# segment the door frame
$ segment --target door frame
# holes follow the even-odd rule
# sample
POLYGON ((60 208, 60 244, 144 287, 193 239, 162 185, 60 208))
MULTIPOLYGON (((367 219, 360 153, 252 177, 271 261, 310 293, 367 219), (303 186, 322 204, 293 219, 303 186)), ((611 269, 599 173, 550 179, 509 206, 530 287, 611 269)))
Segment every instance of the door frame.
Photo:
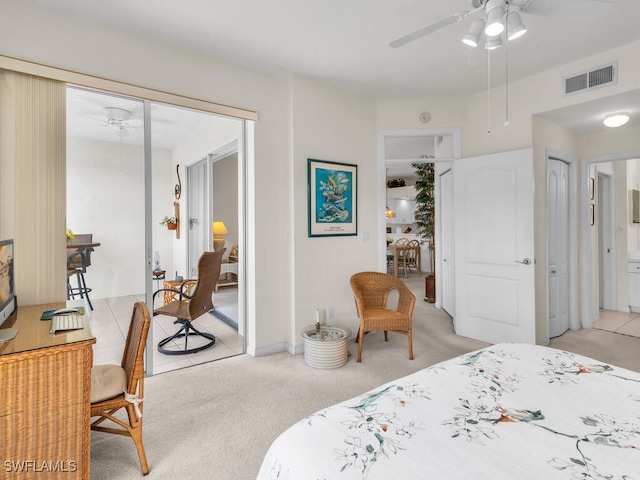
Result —
MULTIPOLYGON (((573 156, 567 155, 548 149, 546 151, 546 161, 547 166, 551 160, 561 161, 568 164, 569 170, 569 227, 568 242, 569 246, 568 265, 568 275, 569 279, 568 294, 569 296, 568 301, 569 329, 575 330, 581 328, 581 324, 578 312, 579 301, 578 294, 579 276, 578 267, 579 263, 578 256, 578 217, 577 213, 579 209, 577 182, 578 174, 578 159, 573 156)), ((549 284, 548 259, 545 254, 545 298, 547 314, 546 345, 550 342, 548 320, 549 284)), ((549 252, 549 241, 548 218, 547 216, 546 225, 546 252, 549 252)), ((548 175, 548 168, 544 176, 548 175)), ((546 194, 548 199, 548 190, 546 194)))
MULTIPOLYGON (((443 128, 441 129, 382 130, 378 134, 378 200, 377 213, 379 211, 377 231, 379 235, 377 254, 378 262, 378 271, 386 273, 386 237, 383 233, 386 228, 386 219, 384 215, 386 204, 386 163, 396 164, 421 162, 444 163, 449 164, 461 156, 461 128, 443 128), (397 159, 386 158, 385 149, 385 139, 395 137, 426 137, 430 136, 452 136, 453 157, 397 159)), ((435 231, 434 240, 437 246, 441 241, 441 236, 437 205, 436 208, 435 231)), ((441 294, 439 282, 436 281, 436 301, 434 306, 441 309, 441 294)), ((440 249, 436 248, 435 263, 436 272, 441 271, 441 258, 440 249)), ((434 194, 437 198, 440 187, 440 178, 436 175, 434 190, 434 194)))
POLYGON ((599 316, 598 302, 591 302, 591 289, 593 276, 591 259, 592 257, 592 247, 590 239, 590 203, 589 180, 590 167, 594 164, 598 163, 611 162, 625 160, 631 160, 640 158, 640 151, 634 151, 632 152, 611 154, 588 157, 581 159, 580 179, 580 185, 582 185, 580 196, 580 215, 581 225, 580 236, 581 258, 580 263, 581 271, 580 306, 581 316, 580 320, 582 328, 592 328, 594 322, 598 320, 599 316))

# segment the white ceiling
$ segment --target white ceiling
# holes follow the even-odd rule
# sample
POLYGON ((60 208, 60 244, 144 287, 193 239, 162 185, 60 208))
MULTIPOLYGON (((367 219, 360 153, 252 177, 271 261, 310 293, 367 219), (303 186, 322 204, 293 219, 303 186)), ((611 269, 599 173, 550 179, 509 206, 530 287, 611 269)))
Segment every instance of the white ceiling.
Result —
MULTIPOLYGON (((104 0, 100 2, 81 0, 19 0, 40 10, 78 18, 86 24, 93 24, 259 70, 276 74, 290 72, 310 76, 331 84, 377 98, 410 98, 448 96, 465 96, 486 90, 487 84, 487 57, 484 48, 471 49, 460 42, 474 18, 469 17, 400 48, 388 47, 390 41, 454 13, 471 9, 471 0, 185 0, 178 2, 171 0, 104 0)), ((528 29, 527 34, 509 44, 509 77, 511 81, 635 41, 640 38, 638 0, 517 0, 529 2, 529 9, 557 7, 564 10, 551 16, 522 12, 522 18, 528 29), (586 21, 592 5, 610 7, 586 21)), ((504 83, 504 48, 492 55, 492 86, 504 83)), ((578 114, 574 118, 584 121, 584 117, 578 114)))
MULTIPOLYGON (((471 17, 398 49, 388 47, 390 41, 454 13, 471 9, 470 0, 203 0, 148 0, 144 1, 110 0, 91 2, 84 0, 20 0, 42 9, 80 18, 84 21, 261 70, 292 72, 307 75, 378 98, 410 98, 440 96, 464 96, 483 91, 486 87, 486 52, 482 49, 470 49, 460 41, 471 25, 471 17)), ((532 0, 531 8, 545 4, 559 4, 572 6, 569 14, 551 17, 523 13, 522 17, 529 30, 526 35, 510 43, 510 78, 514 80, 629 43, 639 38, 638 27, 640 12, 637 0, 615 0, 606 15, 596 21, 577 21, 592 3, 601 5, 604 0, 532 0)), ((505 75, 499 74, 494 81, 499 82, 505 75)), ((496 61, 504 55, 494 55, 496 61)))

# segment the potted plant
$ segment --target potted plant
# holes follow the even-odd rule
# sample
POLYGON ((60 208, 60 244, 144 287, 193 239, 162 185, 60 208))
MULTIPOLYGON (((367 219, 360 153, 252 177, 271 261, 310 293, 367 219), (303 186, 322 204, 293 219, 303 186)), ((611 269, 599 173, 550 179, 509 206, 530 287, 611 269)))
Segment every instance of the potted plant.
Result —
POLYGON ((415 185, 416 191, 416 206, 414 212, 418 229, 417 233, 421 240, 421 243, 427 243, 430 254, 430 273, 426 275, 425 284, 425 300, 430 303, 435 303, 435 245, 434 241, 435 225, 435 201, 434 194, 435 168, 433 163, 415 163, 411 165, 415 170, 417 176, 417 180, 415 185))
POLYGON ((178 221, 175 216, 166 216, 161 220, 160 225, 166 226, 164 225, 166 225, 169 230, 176 230, 178 221))

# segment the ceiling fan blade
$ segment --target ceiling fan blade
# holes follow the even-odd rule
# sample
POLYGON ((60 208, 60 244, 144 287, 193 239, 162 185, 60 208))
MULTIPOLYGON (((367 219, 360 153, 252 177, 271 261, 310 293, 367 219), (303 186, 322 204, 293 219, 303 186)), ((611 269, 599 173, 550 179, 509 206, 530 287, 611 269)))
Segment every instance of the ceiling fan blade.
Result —
POLYGON ((461 12, 451 15, 433 23, 395 40, 389 43, 389 46, 393 48, 397 48, 402 46, 426 35, 452 24, 459 22, 468 16, 472 12, 468 11, 461 12))
POLYGON ((585 22, 592 22, 603 18, 613 8, 614 4, 611 0, 531 0, 521 11, 528 13, 554 17, 565 20, 585 22))

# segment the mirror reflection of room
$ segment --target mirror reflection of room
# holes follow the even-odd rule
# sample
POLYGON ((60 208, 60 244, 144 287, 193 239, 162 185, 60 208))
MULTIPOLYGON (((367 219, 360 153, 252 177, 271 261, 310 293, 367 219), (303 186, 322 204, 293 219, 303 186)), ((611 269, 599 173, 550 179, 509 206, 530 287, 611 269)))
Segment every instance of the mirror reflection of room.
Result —
MULTIPOLYGON (((67 87, 67 236, 81 238, 88 234, 97 246, 92 251, 90 264, 82 267, 83 280, 94 309, 91 318, 99 318, 105 328, 99 345, 94 348, 94 363, 119 363, 112 352, 123 342, 133 303, 146 299, 145 207, 144 101, 75 87, 67 87)), ((198 259, 203 252, 213 250, 213 222, 217 214, 223 215, 227 229, 224 262, 228 264, 230 249, 238 244, 238 140, 242 134, 242 122, 231 118, 151 102, 152 261, 154 269, 165 271, 151 282, 153 291, 165 287, 164 282, 190 278, 194 272, 192 258, 198 259), (191 182, 187 178, 188 169, 203 158, 218 166, 191 182), (177 217, 178 224, 175 231, 161 221, 165 218, 177 217), (177 200, 175 186, 182 182, 182 197, 177 200)), ((200 321, 202 328, 213 331, 218 340, 214 346, 187 360, 188 365, 243 353, 242 333, 238 333, 238 274, 227 267, 220 280, 234 277, 236 282, 214 292, 214 306, 224 312, 224 321, 210 313, 200 321)), ((154 373, 185 367, 186 358, 169 361, 154 350, 154 373)), ((153 318, 152 329, 171 331, 175 325, 159 316, 153 318)), ((75 274, 68 283, 78 292, 75 274)))

